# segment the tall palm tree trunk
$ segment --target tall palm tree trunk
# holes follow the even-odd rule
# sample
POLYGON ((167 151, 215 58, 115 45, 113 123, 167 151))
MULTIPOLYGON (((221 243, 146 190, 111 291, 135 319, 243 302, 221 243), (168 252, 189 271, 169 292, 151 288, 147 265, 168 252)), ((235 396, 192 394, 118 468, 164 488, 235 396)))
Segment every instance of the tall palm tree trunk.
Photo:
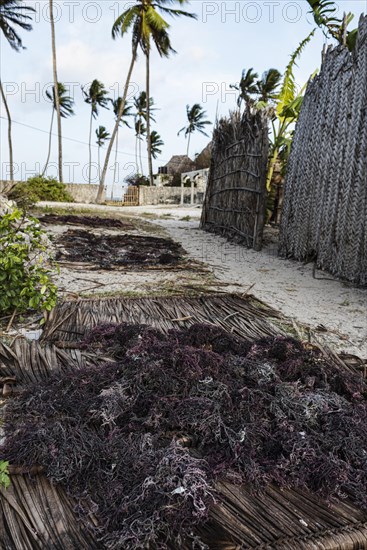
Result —
POLYGON ((136 134, 135 149, 135 155, 136 171, 137 175, 139 172, 138 153, 138 134, 136 134))
POLYGON ((89 157, 88 176, 88 183, 91 184, 91 170, 92 156, 91 143, 92 135, 93 115, 93 106, 91 106, 90 128, 89 135, 89 157))
POLYGON ((52 108, 52 113, 50 129, 49 140, 48 149, 48 153, 46 161, 44 168, 42 172, 42 177, 45 175, 49 162, 51 152, 52 138, 52 133, 54 117, 54 113, 55 111, 53 105, 52 108))
POLYGON ((12 124, 10 112, 6 98, 3 88, 1 80, 0 81, 0 91, 4 104, 7 115, 8 121, 8 137, 9 153, 10 175, 10 182, 12 183, 14 180, 14 163, 13 158, 12 135, 12 124))
POLYGON ((141 175, 144 175, 144 173, 142 159, 142 145, 141 126, 141 120, 140 118, 139 125, 138 143, 139 149, 139 155, 140 167, 140 171, 141 175))
POLYGON ((100 203, 102 200, 109 161, 112 150, 116 137, 119 127, 122 116, 126 105, 127 96, 132 74, 137 57, 137 53, 138 43, 134 45, 131 62, 125 84, 124 91, 120 107, 118 114, 108 147, 103 168, 101 178, 97 195, 97 203, 100 203))
POLYGON ((140 165, 141 175, 144 175, 144 171, 142 159, 142 155, 141 144, 142 138, 140 138, 139 141, 139 151, 140 165))
POLYGON ((189 133, 188 140, 187 155, 189 158, 190 141, 191 139, 191 133, 189 133))
POLYGON ((116 136, 116 140, 115 157, 114 170, 113 181, 111 191, 111 201, 113 198, 114 191, 116 179, 117 165, 118 147, 119 132, 117 132, 116 136))
POLYGON ((98 177, 100 181, 101 172, 100 174, 100 146, 98 146, 98 177))
POLYGON ((148 156, 149 178, 150 186, 153 186, 153 174, 152 155, 151 136, 150 113, 150 44, 147 45, 146 60, 146 97, 147 127, 147 150, 148 156))
POLYGON ((54 85, 55 103, 57 115, 58 135, 58 154, 59 176, 59 180, 62 184, 63 180, 62 141, 61 119, 60 108, 59 94, 58 87, 57 66, 56 47, 55 28, 53 10, 53 0, 49 0, 51 29, 52 45, 53 72, 54 85))

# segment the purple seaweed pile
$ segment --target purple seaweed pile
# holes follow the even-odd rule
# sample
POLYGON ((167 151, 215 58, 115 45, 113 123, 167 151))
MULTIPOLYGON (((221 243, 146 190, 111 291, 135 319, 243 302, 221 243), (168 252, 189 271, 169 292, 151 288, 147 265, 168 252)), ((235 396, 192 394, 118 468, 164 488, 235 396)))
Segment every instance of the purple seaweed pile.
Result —
POLYGON ((328 361, 321 352, 290 338, 270 337, 251 342, 242 341, 213 325, 195 325, 186 330, 172 330, 166 334, 147 325, 99 325, 82 341, 82 347, 100 358, 99 365, 65 373, 55 373, 45 382, 29 386, 8 404, 4 428, 6 437, 0 456, 19 466, 41 465, 50 480, 63 486, 78 502, 79 515, 86 520, 91 510, 98 520, 98 527, 92 527, 102 547, 110 549, 161 548, 180 547, 183 540, 192 540, 193 547, 199 548, 193 527, 207 521, 210 506, 215 498, 215 484, 218 479, 249 484, 256 492, 272 482, 285 487, 303 487, 327 498, 348 498, 359 506, 367 508, 367 389, 361 377, 328 361))

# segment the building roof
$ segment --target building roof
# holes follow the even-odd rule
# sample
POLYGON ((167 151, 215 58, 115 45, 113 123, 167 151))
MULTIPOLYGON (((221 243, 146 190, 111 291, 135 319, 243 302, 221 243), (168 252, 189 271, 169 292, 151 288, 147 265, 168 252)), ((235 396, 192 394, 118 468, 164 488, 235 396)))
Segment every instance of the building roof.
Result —
POLYGON ((205 169, 210 167, 212 151, 212 142, 209 142, 208 144, 201 152, 196 158, 195 162, 198 169, 205 169))
POLYGON ((168 175, 180 174, 192 171, 196 169, 196 163, 190 159, 187 155, 174 155, 166 165, 168 175))

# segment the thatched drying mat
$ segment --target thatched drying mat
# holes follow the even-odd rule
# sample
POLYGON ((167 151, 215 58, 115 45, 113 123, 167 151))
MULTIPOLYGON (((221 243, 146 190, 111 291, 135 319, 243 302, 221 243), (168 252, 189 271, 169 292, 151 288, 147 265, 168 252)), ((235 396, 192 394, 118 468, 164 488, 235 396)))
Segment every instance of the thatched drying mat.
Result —
POLYGON ((55 343, 66 342, 74 343, 79 341, 87 331, 101 323, 117 323, 128 322, 134 324, 148 324, 166 332, 172 328, 187 328, 196 323, 207 323, 215 324, 245 339, 254 339, 262 337, 275 335, 283 332, 279 327, 282 319, 281 314, 274 309, 251 296, 243 296, 223 293, 197 296, 130 298, 118 298, 81 300, 61 303, 52 312, 46 324, 42 341, 55 343))
POLYGON ((67 550, 98 549, 98 545, 83 526, 76 520, 75 507, 76 503, 65 495, 65 493, 60 487, 51 485, 44 476, 37 476, 32 480, 27 476, 17 475, 11 477, 11 486, 6 490, 0 488, 0 549, 5 550, 26 550, 30 549, 39 550, 67 550))
MULTIPOLYGON (((149 297, 90 299, 82 299, 75 301, 66 301, 58 305, 51 314, 46 324, 42 341, 53 343, 60 347, 72 349, 89 330, 101 323, 117 323, 148 324, 166 332, 172 328, 187 328, 196 323, 212 323, 242 338, 250 340, 280 334, 285 334, 304 339, 308 338, 319 347, 317 334, 287 318, 278 311, 251 295, 221 293, 193 296, 149 297)), ((361 359, 352 355, 343 355, 339 357, 329 349, 322 347, 322 352, 342 367, 367 374, 367 364, 361 359)))
POLYGON ((1 379, 7 377, 15 377, 17 381, 17 387, 21 384, 25 384, 45 380, 53 370, 59 370, 63 371, 71 369, 76 369, 86 365, 86 356, 78 350, 68 350, 67 352, 52 345, 41 346, 37 341, 30 342, 23 338, 16 339, 11 348, 0 342, 0 386, 1 384, 1 379))
MULTIPOLYGON (((281 332, 277 326, 282 320, 278 313, 250 296, 242 297, 235 295, 210 295, 212 296, 173 298, 143 298, 92 300, 64 303, 57 307, 46 325, 45 344, 18 339, 11 348, 0 343, 0 376, 15 376, 20 384, 44 379, 55 369, 76 369, 86 362, 86 356, 76 349, 59 350, 51 341, 60 341, 73 346, 88 329, 104 321, 112 322, 149 323, 165 332, 172 327, 187 327, 196 322, 208 322, 218 324, 244 338, 256 338, 281 332)), ((211 509, 209 523, 198 533, 211 549, 237 550, 241 549, 298 550, 315 549, 342 550, 367 549, 367 515, 345 501, 330 505, 311 494, 295 490, 280 490, 271 486, 262 494, 251 494, 246 487, 220 483, 217 487, 216 503, 211 509)), ((11 476, 12 482, 9 490, 0 490, 0 548, 5 550, 29 550, 101 549, 101 545, 94 540, 78 518, 75 502, 67 496, 61 487, 51 485, 44 476, 37 474, 31 478, 25 473, 11 476)), ((91 513, 90 522, 93 527, 95 519, 91 513)))
MULTIPOLYGON (((263 495, 250 494, 245 488, 226 484, 217 484, 218 495, 216 504, 212 508, 208 524, 198 533, 211 550, 237 550, 242 549, 295 550, 350 550, 367 548, 367 515, 346 503, 328 505, 309 494, 301 491, 280 490, 270 486, 263 495)), ((77 518, 75 502, 67 496, 61 487, 51 485, 44 476, 38 475, 32 479, 23 475, 13 475, 11 485, 7 491, 0 490, 0 520, 1 548, 8 550, 23 550, 30 549, 59 550, 102 549, 77 518)), ((96 521, 91 513, 91 526, 96 521)))
POLYGON ((99 234, 83 229, 70 229, 56 240, 57 250, 56 259, 62 263, 93 266, 97 269, 104 269, 108 270, 117 268, 142 269, 149 267, 174 267, 184 263, 186 252, 180 245, 171 239, 147 235, 134 235, 126 233, 99 234))
POLYGON ((211 511, 209 523, 199 534, 212 550, 238 550, 243 548, 275 550, 322 550, 350 550, 367 548, 367 514, 346 503, 339 503, 328 506, 309 493, 293 490, 281 490, 270 486, 263 494, 253 495, 243 487, 222 483, 217 486, 220 493, 218 501, 211 511))

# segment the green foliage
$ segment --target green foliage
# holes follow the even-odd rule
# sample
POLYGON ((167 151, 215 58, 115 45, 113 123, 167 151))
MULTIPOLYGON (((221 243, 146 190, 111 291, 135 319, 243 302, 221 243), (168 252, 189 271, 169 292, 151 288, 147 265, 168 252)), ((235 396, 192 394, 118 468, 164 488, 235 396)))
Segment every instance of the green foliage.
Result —
POLYGON ((254 72, 253 68, 247 69, 249 70, 244 69, 239 84, 232 84, 230 87, 239 91, 240 92, 237 103, 240 108, 243 102, 252 105, 259 109, 262 109, 268 107, 270 102, 277 99, 278 95, 278 88, 283 75, 275 68, 271 68, 264 72, 260 79, 258 73, 254 72))
POLYGON ((82 91, 84 99, 86 103, 91 105, 91 113, 93 118, 97 118, 99 113, 99 108, 104 108, 108 109, 109 104, 112 100, 108 96, 108 92, 105 88, 104 84, 100 80, 94 79, 89 88, 82 86, 82 91))
POLYGON ((275 165, 280 158, 284 169, 287 162, 293 137, 293 132, 292 125, 297 121, 303 102, 303 96, 306 86, 299 91, 297 89, 294 73, 294 69, 297 65, 297 61, 306 46, 311 40, 315 32, 315 28, 299 45, 292 55, 285 71, 280 91, 277 97, 275 106, 274 115, 272 119, 272 138, 270 151, 271 155, 268 169, 266 187, 270 192, 275 165))
POLYGON ((103 126, 99 126, 95 131, 97 139, 96 142, 98 146, 99 147, 101 147, 106 143, 104 142, 110 139, 110 135, 106 128, 103 126))
POLYGON ((9 463, 8 461, 0 460, 0 487, 2 486, 6 489, 8 488, 10 484, 10 480, 8 466, 9 468, 9 463))
MULTIPOLYGON (((127 126, 128 128, 132 128, 131 127, 126 119, 128 117, 132 116, 132 115, 131 111, 132 107, 131 105, 126 105, 126 103, 124 108, 123 108, 121 117, 119 123, 120 124, 127 126)), ((123 102, 123 98, 122 97, 118 97, 117 99, 112 102, 114 115, 115 115, 116 121, 119 117, 119 114, 120 108, 123 102)))
POLYGON ((146 176, 139 174, 133 174, 127 177, 126 177, 124 181, 129 185, 134 186, 149 186, 150 184, 149 180, 146 176))
POLYGON ((51 279, 51 266, 49 265, 47 249, 48 240, 38 221, 33 218, 27 219, 19 209, 15 208, 2 216, 0 222, 0 313, 21 312, 29 310, 51 311, 56 303, 57 289, 51 279))
POLYGON ((145 56, 151 50, 152 42, 155 46, 160 57, 168 57, 172 54, 176 53, 171 44, 168 31, 170 26, 163 18, 159 12, 169 15, 174 18, 183 16, 188 18, 197 19, 197 15, 178 9, 173 9, 167 5, 172 4, 177 1, 180 6, 186 4, 188 0, 159 0, 154 2, 151 0, 137 0, 134 4, 124 11, 116 20, 112 29, 112 36, 115 40, 118 36, 124 36, 127 32, 132 31, 132 40, 133 48, 137 48, 139 45, 145 56))
POLYGON ((295 83, 294 69, 297 65, 297 59, 299 58, 307 44, 310 42, 315 33, 315 28, 299 45, 295 51, 291 56, 291 58, 287 66, 281 86, 281 90, 278 97, 277 102, 277 106, 276 111, 279 118, 283 118, 282 116, 282 112, 286 106, 293 102, 297 98, 296 81, 295 83))
POLYGON ((24 5, 24 3, 19 0, 1 0, 0 5, 0 29, 10 45, 15 51, 19 51, 24 48, 16 26, 17 26, 24 30, 29 31, 33 29, 31 23, 33 14, 36 10, 32 7, 24 5))
POLYGON ((161 147, 163 147, 164 143, 157 131, 153 131, 151 134, 151 148, 152 156, 155 160, 162 152, 161 147))
MULTIPOLYGON (((74 107, 74 101, 72 97, 67 95, 68 91, 67 87, 62 83, 58 81, 58 94, 59 100, 60 114, 61 118, 67 118, 75 114, 73 107, 74 107)), ((55 86, 52 86, 51 90, 46 90, 46 96, 52 104, 53 110, 57 110, 56 104, 55 91, 55 86)))
POLYGON ((58 182, 56 178, 48 177, 44 177, 40 175, 36 175, 36 176, 29 178, 26 183, 18 183, 9 195, 10 198, 16 201, 24 207, 31 205, 39 201, 71 202, 73 202, 73 198, 67 191, 65 184, 58 182))
POLYGON ((185 133, 185 137, 197 131, 204 135, 208 138, 208 134, 205 131, 205 126, 213 124, 211 122, 205 119, 206 113, 200 104, 194 104, 191 108, 188 104, 186 107, 186 110, 188 125, 180 130, 177 135, 179 135, 183 132, 185 133))
POLYGON ((307 1, 311 8, 310 13, 313 15, 315 23, 323 30, 325 35, 329 35, 333 38, 338 41, 339 44, 346 45, 350 51, 353 51, 355 47, 358 34, 358 28, 347 32, 347 28, 354 18, 354 14, 350 13, 345 14, 343 18, 340 18, 336 16, 338 9, 334 1, 330 0, 307 0, 307 1))

